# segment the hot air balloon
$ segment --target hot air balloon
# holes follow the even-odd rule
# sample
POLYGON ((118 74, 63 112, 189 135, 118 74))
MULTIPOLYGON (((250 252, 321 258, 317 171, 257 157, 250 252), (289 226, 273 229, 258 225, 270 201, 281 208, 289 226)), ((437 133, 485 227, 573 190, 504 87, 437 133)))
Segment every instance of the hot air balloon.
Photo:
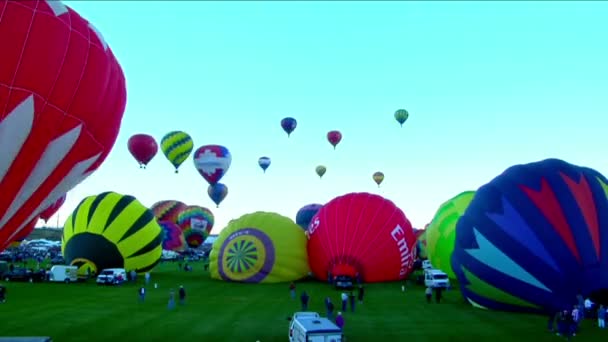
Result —
MULTIPOLYGON (((16 234, 10 242, 8 246, 9 247, 19 247, 23 241, 24 240, 34 231, 36 224, 39 218, 37 217, 30 222, 20 231, 16 234)), ((1 248, 0 251, 1 251, 5 248, 1 248)))
POLYGON ((195 248, 202 245, 212 228, 214 223, 214 215, 209 209, 195 205, 191 205, 183 209, 178 216, 178 224, 181 228, 185 239, 189 247, 195 248))
POLYGON ((266 169, 270 166, 271 163, 271 159, 268 157, 260 157, 258 161, 259 166, 261 167, 265 174, 266 169))
POLYGON ((66 221, 63 231, 62 244, 62 252, 67 264, 78 266, 80 274, 86 274, 88 268, 94 275, 105 268, 123 268, 128 272, 132 270, 141 273, 151 270, 161 259, 163 235, 162 230, 152 212, 132 196, 124 195, 113 192, 106 192, 95 196, 90 196, 83 199, 66 221))
POLYGON ((208 194, 209 196, 219 209, 219 204, 224 200, 228 193, 228 189, 227 186, 221 183, 215 183, 217 184, 209 185, 208 188, 208 194))
POLYGON ((255 212, 241 217, 230 222, 220 233, 211 250, 209 267, 211 278, 235 282, 252 283, 273 283, 294 281, 305 277, 309 271, 306 248, 306 237, 302 230, 289 218, 275 213, 263 212, 255 212))
POLYGON ((128 147, 129 151, 139 164, 141 168, 145 169, 147 165, 153 158, 157 154, 158 150, 158 146, 155 140, 152 136, 145 134, 137 134, 130 137, 128 141, 128 147))
POLYGON ((187 206, 186 204, 179 201, 173 200, 165 200, 154 203, 150 209, 152 210, 155 216, 158 221, 167 221, 172 222, 176 224, 178 223, 178 217, 181 211, 183 211, 187 206))
POLYGON ((402 128, 403 124, 404 123, 405 123, 409 117, 409 114, 407 110, 403 109, 398 109, 394 114, 395 120, 399 123, 402 128))
POLYGON ((326 166, 320 165, 316 167, 315 170, 316 174, 320 177, 320 180, 326 172, 327 170, 326 166))
POLYGON ((43 211, 41 213, 39 217, 40 219, 44 220, 45 223, 58 211, 65 202, 66 198, 66 194, 62 196, 56 201, 48 207, 43 211))
POLYGON ((297 122, 295 118, 290 117, 286 117, 281 120, 281 126, 286 133, 287 133, 289 138, 289 135, 294 131, 297 126, 297 122))
POLYGON ((372 177, 375 183, 380 187, 380 185, 384 179, 384 174, 381 172, 375 172, 372 177))
POLYGON ((165 250, 172 251, 181 252, 185 250, 187 245, 181 227, 174 223, 169 221, 160 221, 159 224, 162 230, 163 235, 162 244, 162 249, 165 250))
POLYGON ((338 130, 334 130, 327 133, 327 139, 334 148, 335 150, 336 148, 336 147, 340 142, 342 140, 342 136, 341 132, 337 131, 338 130))
POLYGON ((548 159, 527 164, 512 166, 488 183, 477 190, 474 198, 457 224, 455 246, 452 256, 452 267, 457 277, 463 295, 473 306, 499 310, 544 313, 551 313, 576 304, 578 293, 598 304, 608 304, 608 255, 605 251, 608 246, 608 180, 595 170, 570 164, 559 159, 548 159))
POLYGON ((178 173, 178 170, 181 165, 190 155, 194 147, 192 138, 186 133, 182 131, 173 131, 166 134, 161 141, 161 149, 166 158, 175 167, 175 173, 178 173))
POLYGON ((297 212, 296 217, 296 222, 300 227, 306 231, 312 219, 320 209, 324 205, 318 204, 310 204, 303 207, 297 212))
POLYGON ((309 240, 307 244, 310 267, 316 278, 327 281, 328 275, 356 277, 365 282, 377 282, 401 280, 407 277, 412 270, 416 252, 415 247, 416 239, 410 223, 402 211, 392 202, 380 196, 367 193, 350 193, 333 199, 322 207, 310 223, 307 233, 309 240))
POLYGON ((205 145, 196 150, 194 156, 194 165, 203 178, 211 185, 218 183, 226 173, 230 167, 232 158, 230 152, 226 147, 218 145, 205 145))
POLYGON ((429 259, 434 268, 439 269, 446 273, 452 279, 456 278, 451 266, 451 256, 454 249, 454 244, 456 233, 456 225, 459 219, 463 214, 475 195, 475 191, 466 191, 452 198, 441 205, 430 224, 426 230, 426 248, 429 259))
POLYGON ((0 144, 2 150, 0 160, 0 248, 50 205, 98 169, 115 143, 126 104, 126 86, 122 69, 108 45, 95 27, 73 10, 58 1, 2 1, 0 21, 0 123, 0 144))

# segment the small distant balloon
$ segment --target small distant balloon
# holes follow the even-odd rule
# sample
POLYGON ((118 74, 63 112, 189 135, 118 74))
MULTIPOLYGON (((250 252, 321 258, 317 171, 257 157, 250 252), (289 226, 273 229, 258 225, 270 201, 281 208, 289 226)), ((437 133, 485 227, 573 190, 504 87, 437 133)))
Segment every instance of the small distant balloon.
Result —
POLYGON ((208 186, 208 194, 209 196, 219 209, 219 204, 224 200, 228 193, 228 189, 227 186, 221 183, 216 183, 208 186))
POLYGON ((267 169, 270 165, 271 163, 271 159, 268 157, 263 156, 265 157, 260 157, 258 161, 259 166, 261 167, 264 172, 265 173, 267 169))
POLYGON ((394 115, 396 121, 399 122, 400 126, 402 127, 409 117, 409 114, 407 110, 403 109, 400 109, 396 111, 394 115))
POLYGON ((129 151, 139 164, 140 168, 145 169, 147 165, 154 157, 158 151, 158 146, 155 140, 152 136, 145 134, 135 134, 129 138, 128 143, 128 147, 129 151))
POLYGON ((318 165, 315 170, 317 174, 321 179, 325 173, 326 173, 327 169, 325 166, 321 165, 318 165))
POLYGON ((379 187, 381 186, 379 185, 383 182, 384 178, 384 174, 383 173, 378 171, 373 174, 373 179, 378 186, 379 187))
POLYGON ((335 149, 342 139, 342 135, 340 131, 334 130, 327 133, 327 139, 334 148, 335 149))
POLYGON ((294 118, 290 117, 286 117, 281 120, 281 126, 286 133, 288 133, 288 138, 293 131, 294 131, 297 126, 297 120, 294 118))

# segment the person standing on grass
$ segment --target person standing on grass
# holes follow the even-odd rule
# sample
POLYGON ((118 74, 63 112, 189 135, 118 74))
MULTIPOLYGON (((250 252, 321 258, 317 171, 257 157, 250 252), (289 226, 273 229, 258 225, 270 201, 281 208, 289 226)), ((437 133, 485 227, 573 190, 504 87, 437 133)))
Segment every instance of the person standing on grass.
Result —
POLYGON ((145 300, 145 293, 146 291, 144 287, 143 286, 139 289, 138 294, 139 292, 139 300, 140 302, 144 302, 145 300))
POLYGON ((572 324, 570 328, 571 330, 571 336, 575 336, 578 331, 579 325, 582 318, 581 310, 579 310, 579 306, 575 305, 571 313, 572 317, 572 324))
POLYGON ((598 314, 598 327, 601 329, 605 329, 605 327, 606 313, 607 313, 606 309, 604 305, 600 305, 598 309, 597 316, 598 314))
POLYGON ((345 323, 344 317, 343 317, 341 312, 338 312, 338 313, 335 320, 336 325, 337 325, 342 331, 345 323))
POLYGON ((303 291, 301 295, 302 312, 303 311, 307 311, 309 299, 309 296, 306 291, 303 291))
POLYGON ((150 280, 150 274, 151 273, 147 272, 145 274, 145 283, 146 285, 149 284, 150 280))
POLYGON ((341 305, 342 311, 346 312, 347 308, 348 296, 344 291, 341 295, 341 305))
POLYGON ((352 312, 354 313, 355 311, 355 300, 356 298, 352 290, 351 290, 348 296, 349 298, 350 305, 351 311, 352 312))
POLYGON ((292 282, 289 286, 290 295, 292 299, 295 299, 296 297, 296 286, 294 282, 292 282))
POLYGON ((363 302, 365 290, 363 286, 364 285, 359 285, 358 290, 358 296, 359 304, 363 304, 363 302))
POLYGON ((436 303, 440 303, 441 302, 442 294, 442 290, 444 290, 440 287, 436 287, 435 290, 435 295, 436 303))
POLYGON ((329 302, 327 304, 327 317, 329 320, 333 320, 334 310, 334 304, 333 304, 330 299, 329 302))
POLYGON ((548 317, 547 326, 547 328, 549 332, 553 332, 555 331, 554 327, 556 319, 559 314, 559 312, 551 311, 548 317))
POLYGON ((175 293, 173 289, 170 289, 169 295, 168 306, 168 310, 173 310, 175 307, 175 293))
POLYGON ((183 286, 184 285, 180 285, 179 292, 179 301, 180 305, 184 305, 185 303, 186 296, 186 292, 183 286))
POLYGON ((427 302, 428 303, 432 303, 432 295, 433 291, 431 287, 430 286, 426 288, 425 293, 426 298, 427 302))
POLYGON ((0 303, 4 303, 6 300, 6 293, 7 291, 5 286, 1 285, 0 286, 0 303))

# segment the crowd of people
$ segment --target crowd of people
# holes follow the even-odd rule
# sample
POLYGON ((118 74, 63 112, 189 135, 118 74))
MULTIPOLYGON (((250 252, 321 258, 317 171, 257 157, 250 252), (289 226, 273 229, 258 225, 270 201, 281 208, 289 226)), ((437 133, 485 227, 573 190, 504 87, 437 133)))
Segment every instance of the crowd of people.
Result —
POLYGON ((597 319, 597 326, 601 329, 605 329, 606 314, 607 310, 604 305, 597 305, 588 298, 584 300, 582 299, 582 295, 578 295, 578 304, 573 306, 571 309, 565 309, 554 313, 549 316, 548 325, 548 330, 555 333, 556 335, 565 337, 569 340, 579 332, 581 323, 585 319, 597 319))

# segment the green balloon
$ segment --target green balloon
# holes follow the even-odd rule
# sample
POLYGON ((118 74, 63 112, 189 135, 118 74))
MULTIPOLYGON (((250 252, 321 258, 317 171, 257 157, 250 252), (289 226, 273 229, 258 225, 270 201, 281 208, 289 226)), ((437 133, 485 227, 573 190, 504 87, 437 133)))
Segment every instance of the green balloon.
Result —
POLYGON ((443 203, 437 211, 432 221, 426 230, 426 246, 429 259, 434 268, 440 269, 447 274, 449 278, 456 279, 456 276, 451 267, 451 258, 454 248, 456 233, 456 226, 458 221, 465 211, 474 197, 475 191, 466 191, 443 203))

